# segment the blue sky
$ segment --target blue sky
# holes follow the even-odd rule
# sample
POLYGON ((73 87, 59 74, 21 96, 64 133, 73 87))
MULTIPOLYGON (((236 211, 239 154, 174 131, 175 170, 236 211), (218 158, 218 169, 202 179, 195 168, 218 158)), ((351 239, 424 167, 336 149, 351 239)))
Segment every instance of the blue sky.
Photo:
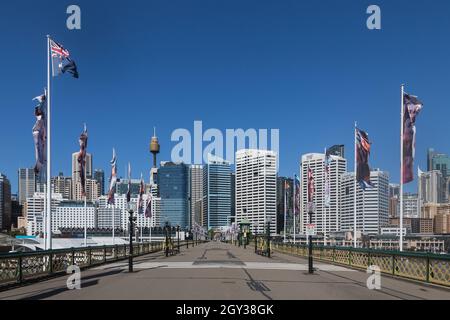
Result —
POLYGON ((82 11, 82 31, 69 31, 66 27, 66 8, 75 1, 0 1, 0 29, 3 45, 0 53, 2 109, 0 170, 12 180, 13 192, 17 192, 17 168, 34 166, 34 154, 31 130, 34 122, 32 98, 40 94, 46 83, 46 34, 50 34, 69 49, 79 68, 80 80, 66 76, 53 81, 53 173, 63 172, 70 176, 70 154, 78 149, 78 138, 84 122, 88 124, 90 138, 88 151, 94 154, 94 167, 106 169, 108 175, 112 146, 117 149, 119 164, 119 175, 123 175, 127 161, 131 161, 135 177, 143 171, 147 178, 151 162, 148 145, 155 125, 163 148, 159 160, 169 160, 174 143, 170 141, 171 132, 179 127, 193 130, 194 120, 202 120, 204 128, 255 128, 280 129, 280 175, 291 175, 298 171, 300 155, 309 152, 322 152, 326 146, 345 143, 350 170, 352 166, 353 123, 356 119, 362 128, 367 130, 373 142, 371 165, 389 171, 393 182, 399 181, 399 143, 400 83, 406 83, 408 92, 418 95, 426 105, 418 120, 417 153, 416 165, 426 168, 426 149, 431 146, 442 152, 450 153, 448 95, 450 83, 450 45, 448 38, 450 27, 450 4, 447 0, 423 1, 375 1, 382 9, 382 31, 369 31, 366 27, 366 9, 372 2, 351 0, 333 1, 178 0, 142 1, 76 1, 82 11))

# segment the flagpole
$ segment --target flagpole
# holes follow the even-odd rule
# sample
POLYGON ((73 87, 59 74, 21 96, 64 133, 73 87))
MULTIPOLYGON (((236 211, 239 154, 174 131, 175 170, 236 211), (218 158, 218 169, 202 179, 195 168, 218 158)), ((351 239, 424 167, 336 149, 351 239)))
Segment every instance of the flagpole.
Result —
POLYGON ((354 233, 354 248, 358 247, 357 246, 357 238, 356 234, 357 226, 357 131, 356 133, 357 127, 357 123, 355 120, 354 137, 354 176, 355 174, 354 181, 354 229, 353 227, 354 233))
POLYGON ((401 164, 400 173, 400 230, 399 235, 400 233, 399 242, 399 250, 403 252, 403 159, 404 155, 403 146, 404 122, 403 124, 404 112, 404 84, 402 84, 401 87, 401 114, 400 112, 401 117, 401 121, 400 148, 400 160, 401 164))
MULTIPOLYGON (((83 160, 82 158, 83 163, 84 177, 84 205, 85 217, 84 236, 84 242, 86 248, 87 246, 87 223, 88 218, 87 207, 87 167, 86 163, 87 152, 86 147, 87 149, 87 140, 86 140, 85 150, 86 154, 83 155, 83 160)), ((87 134, 87 131, 86 124, 84 124, 84 129, 83 134, 87 134)), ((87 139, 87 135, 86 137, 86 139, 87 139)))
MULTIPOLYGON (((87 197, 85 193, 84 200, 85 217, 84 234, 84 244, 86 248, 87 246, 87 197)), ((85 186, 86 184, 86 175, 85 177, 85 186)))
POLYGON ((287 219, 287 189, 286 187, 287 181, 285 181, 285 187, 284 204, 284 243, 286 243, 287 219))
POLYGON ((50 41, 50 37, 51 36, 47 35, 47 48, 48 52, 47 57, 47 88, 48 92, 47 101, 47 191, 47 200, 46 230, 47 230, 46 247, 47 251, 52 249, 52 241, 51 218, 51 161, 51 62, 50 41))
POLYGON ((293 214, 294 230, 293 243, 296 244, 296 214, 297 216, 296 207, 296 202, 295 204, 297 190, 296 189, 296 178, 294 173, 293 193, 293 214))
POLYGON ((115 202, 112 206, 113 211, 112 220, 112 244, 115 245, 115 211, 116 209, 115 202))
POLYGON ((327 171, 328 165, 327 160, 327 150, 325 147, 324 156, 325 156, 324 160, 325 182, 323 185, 324 186, 323 189, 324 190, 323 195, 324 193, 323 200, 323 206, 322 210, 324 211, 323 220, 323 230, 324 230, 323 234, 324 240, 323 238, 324 247, 326 244, 326 228, 327 216, 326 218, 327 212, 327 204, 325 200, 325 199, 327 195, 328 173, 327 171))

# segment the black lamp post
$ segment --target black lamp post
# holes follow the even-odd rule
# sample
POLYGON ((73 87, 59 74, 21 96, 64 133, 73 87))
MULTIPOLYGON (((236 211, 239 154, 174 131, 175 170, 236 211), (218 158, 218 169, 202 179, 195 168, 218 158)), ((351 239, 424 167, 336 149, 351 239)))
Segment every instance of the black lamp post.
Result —
MULTIPOLYGON (((308 272, 309 274, 313 274, 314 273, 313 262, 313 243, 312 239, 313 239, 311 232, 310 233, 308 236, 308 245, 309 243, 308 250, 308 272)), ((314 205, 313 203, 309 203, 308 207, 309 223, 311 226, 312 222, 312 217, 314 210, 314 205)))
POLYGON ((170 223, 166 222, 165 226, 164 230, 165 228, 165 254, 167 258, 169 255, 169 224, 170 223))
POLYGON ((177 226, 177 242, 178 252, 180 252, 180 226, 177 226))
POLYGON ((270 244, 270 237, 271 239, 270 233, 271 221, 271 217, 268 217, 267 222, 267 228, 266 232, 267 240, 267 256, 269 259, 271 255, 270 244))
POLYGON ((132 215, 134 213, 132 209, 130 209, 129 212, 129 257, 129 272, 133 272, 133 256, 134 252, 133 247, 133 242, 134 226, 134 222, 138 219, 132 215))

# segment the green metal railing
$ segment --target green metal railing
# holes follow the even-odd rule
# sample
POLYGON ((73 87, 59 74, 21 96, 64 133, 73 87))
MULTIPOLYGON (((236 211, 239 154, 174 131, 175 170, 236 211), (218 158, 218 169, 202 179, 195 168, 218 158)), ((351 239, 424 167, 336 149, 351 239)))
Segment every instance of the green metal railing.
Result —
MULTIPOLYGON (((387 274, 404 278, 422 281, 445 286, 450 286, 450 255, 443 255, 427 253, 406 252, 340 247, 336 247, 314 246, 313 251, 314 259, 340 265, 366 270, 369 266, 374 265, 378 266, 381 272, 387 274)), ((274 251, 304 257, 308 257, 308 247, 304 245, 296 245, 277 242, 272 242, 270 248, 274 251)))
POLYGON ((265 256, 269 256, 270 258, 271 244, 272 242, 268 240, 266 236, 257 236, 256 238, 251 241, 251 245, 254 245, 255 249, 255 253, 259 255, 265 256))
MULTIPOLYGON (((83 269, 126 259, 129 257, 129 244, 124 245, 106 246, 97 247, 77 248, 25 253, 17 253, 4 255, 0 255, 0 288, 6 286, 17 284, 21 284, 33 280, 37 280, 60 274, 65 273, 69 266, 75 265, 83 269)), ((163 242, 156 242, 152 243, 138 243, 133 245, 133 256, 136 257, 161 251, 163 248, 163 242)))

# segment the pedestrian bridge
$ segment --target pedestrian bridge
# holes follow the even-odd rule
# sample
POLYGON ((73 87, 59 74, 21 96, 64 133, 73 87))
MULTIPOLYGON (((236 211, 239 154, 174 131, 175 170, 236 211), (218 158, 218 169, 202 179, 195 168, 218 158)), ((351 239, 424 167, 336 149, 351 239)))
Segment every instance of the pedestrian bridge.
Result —
POLYGON ((127 256, 129 252, 126 246, 120 246, 56 251, 49 253, 37 253, 24 255, 0 257, 0 299, 54 299, 77 300, 123 299, 156 300, 264 300, 347 299, 351 300, 368 299, 380 300, 391 299, 421 300, 432 299, 450 299, 448 260, 443 257, 428 255, 423 263, 421 255, 414 256, 375 251, 353 250, 341 248, 314 248, 315 271, 312 275, 307 272, 306 248, 291 245, 273 244, 270 258, 254 252, 263 252, 256 246, 239 247, 229 243, 209 242, 205 243, 180 243, 180 250, 165 251, 162 243, 135 244, 134 272, 129 274, 127 256), (67 276, 64 269, 73 263, 82 267, 81 278, 81 290, 71 290, 67 288, 67 276), (368 264, 379 264, 381 271, 381 289, 371 291, 367 286, 367 281, 370 276, 366 271, 368 264))

